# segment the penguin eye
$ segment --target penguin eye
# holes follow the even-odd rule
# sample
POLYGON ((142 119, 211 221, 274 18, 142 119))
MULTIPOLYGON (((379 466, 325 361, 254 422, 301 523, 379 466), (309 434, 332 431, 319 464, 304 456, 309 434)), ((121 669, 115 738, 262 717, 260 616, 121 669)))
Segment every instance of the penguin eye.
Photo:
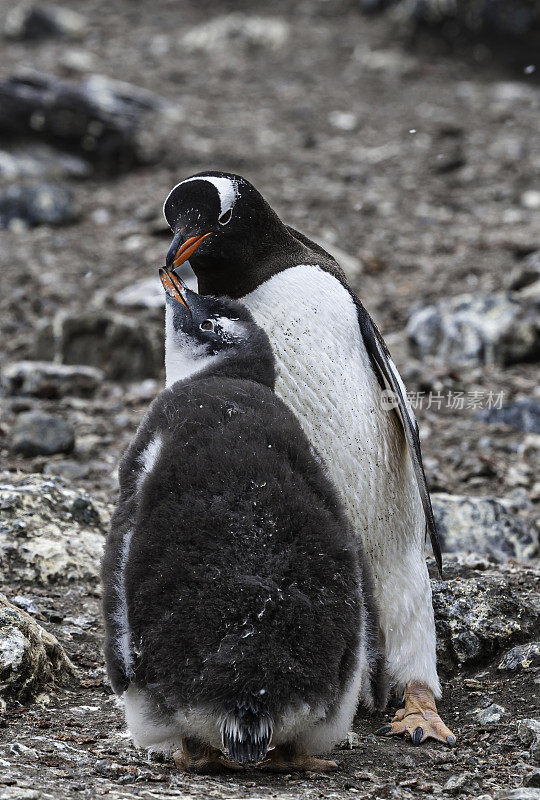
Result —
POLYGON ((202 330, 209 331, 213 331, 214 329, 214 323, 212 320, 208 319, 203 321, 200 325, 200 329, 202 330))
POLYGON ((218 222, 222 225, 225 225, 229 223, 232 217, 232 208, 231 208, 225 212, 218 218, 218 222))

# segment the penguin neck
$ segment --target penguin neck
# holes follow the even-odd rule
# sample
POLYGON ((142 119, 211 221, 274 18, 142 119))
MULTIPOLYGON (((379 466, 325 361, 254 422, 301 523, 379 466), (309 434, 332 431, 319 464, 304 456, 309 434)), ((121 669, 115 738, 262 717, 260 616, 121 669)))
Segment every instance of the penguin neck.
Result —
POLYGON ((272 225, 262 232, 258 239, 232 256, 226 255, 204 259, 194 259, 190 262, 198 279, 198 290, 200 294, 222 296, 238 299, 248 294, 276 274, 300 263, 315 263, 316 256, 305 243, 297 239, 278 218, 272 225))
POLYGON ((201 377, 215 377, 239 380, 246 380, 264 385, 274 390, 275 380, 275 363, 273 354, 268 344, 268 347, 258 348, 243 348, 229 354, 221 356, 216 356, 212 364, 207 367, 200 373, 201 377))

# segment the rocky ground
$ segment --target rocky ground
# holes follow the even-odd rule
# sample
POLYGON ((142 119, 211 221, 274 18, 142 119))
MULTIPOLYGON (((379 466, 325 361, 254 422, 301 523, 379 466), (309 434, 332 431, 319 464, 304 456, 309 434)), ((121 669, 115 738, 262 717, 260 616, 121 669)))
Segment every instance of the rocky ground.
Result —
POLYGON ((392 797, 442 796, 539 797, 540 598, 538 564, 540 405, 539 389, 540 157, 538 72, 526 53, 505 59, 485 41, 451 51, 431 34, 413 42, 390 17, 364 17, 353 2, 248 3, 103 2, 69 3, 79 17, 59 15, 47 24, 58 37, 34 38, 35 22, 0 7, 4 29, 0 70, 1 395, 0 400, 0 581, 5 597, 0 609, 0 798, 82 797, 392 797), (125 737, 121 711, 104 678, 97 575, 102 544, 115 496, 117 460, 162 381, 162 306, 155 276, 170 241, 160 213, 163 198, 179 179, 209 166, 242 173, 256 184, 284 218, 335 252, 381 328, 407 384, 420 423, 428 477, 447 553, 444 581, 433 581, 444 692, 442 714, 459 738, 455 751, 375 737, 373 732, 389 717, 361 718, 338 754, 343 768, 333 776, 182 777, 167 763, 149 762, 125 737), (22 67, 40 72, 20 78, 22 67), (130 84, 110 84, 96 74, 130 84))

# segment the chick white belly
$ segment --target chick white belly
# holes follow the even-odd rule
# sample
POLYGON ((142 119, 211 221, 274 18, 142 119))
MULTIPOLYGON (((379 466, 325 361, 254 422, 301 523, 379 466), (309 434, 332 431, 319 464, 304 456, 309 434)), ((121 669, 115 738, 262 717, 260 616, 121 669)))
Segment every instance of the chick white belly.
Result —
POLYGON ((308 437, 325 463, 327 471, 338 491, 372 566, 381 625, 385 638, 391 676, 400 687, 409 680, 424 680, 437 694, 439 687, 435 667, 434 629, 430 587, 423 552, 425 519, 413 468, 396 414, 382 409, 381 391, 362 338, 355 305, 349 293, 335 277, 316 266, 300 265, 277 274, 242 299, 269 336, 279 368, 275 391, 294 411, 308 437))
MULTIPOLYGON (((183 737, 192 737, 218 749, 222 749, 221 724, 224 715, 214 710, 195 707, 180 709, 168 714, 160 710, 151 692, 144 687, 131 684, 122 696, 128 730, 136 746, 146 748, 152 752, 169 754, 181 748, 183 737)), ((366 674, 365 648, 360 648, 355 673, 348 687, 337 700, 335 707, 327 710, 323 707, 312 707, 305 702, 285 709, 274 721, 274 729, 271 742, 272 746, 297 742, 309 753, 321 752, 334 746, 337 742, 345 737, 352 723, 360 690, 360 685, 366 674)))

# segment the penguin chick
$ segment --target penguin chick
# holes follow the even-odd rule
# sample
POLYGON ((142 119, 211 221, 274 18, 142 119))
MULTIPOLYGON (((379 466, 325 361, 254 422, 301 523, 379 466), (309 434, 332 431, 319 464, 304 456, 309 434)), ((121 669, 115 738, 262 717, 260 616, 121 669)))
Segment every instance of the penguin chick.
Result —
POLYGON ((202 772, 236 768, 251 761, 272 770, 335 769, 337 764, 310 755, 328 749, 348 732, 360 696, 369 709, 384 703, 384 676, 369 572, 338 497, 293 413, 274 393, 274 359, 268 338, 241 304, 198 295, 185 288, 171 272, 160 271, 166 291, 167 387, 152 404, 120 465, 120 497, 107 541, 102 569, 107 669, 114 691, 123 697, 127 725, 136 745, 173 754, 178 767, 202 772))

